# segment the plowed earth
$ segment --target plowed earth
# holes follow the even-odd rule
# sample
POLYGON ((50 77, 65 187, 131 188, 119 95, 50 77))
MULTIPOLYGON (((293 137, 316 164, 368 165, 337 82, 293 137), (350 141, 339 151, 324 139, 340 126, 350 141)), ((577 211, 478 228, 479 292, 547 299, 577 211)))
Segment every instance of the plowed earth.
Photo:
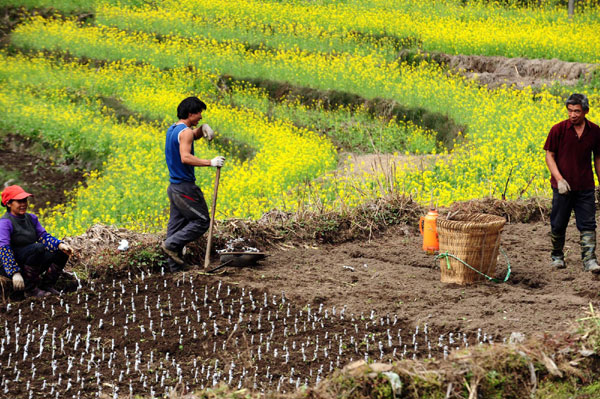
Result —
MULTIPOLYGON (((468 345, 505 341, 513 331, 529 336, 571 329, 576 319, 583 316, 590 302, 597 306, 599 279, 581 270, 577 229, 570 225, 567 237, 567 270, 551 270, 548 265, 550 247, 546 222, 505 225, 501 241, 513 271, 507 283, 482 282, 470 287, 440 283, 439 261, 421 251, 421 238, 414 226, 394 227, 378 238, 335 245, 306 245, 271 251, 271 255, 255 267, 221 269, 222 274, 208 275, 195 271, 173 274, 132 275, 126 279, 97 281, 80 290, 57 297, 14 302, 2 314, 4 320, 0 326, 0 397, 94 397, 100 392, 108 396, 137 394, 159 396, 173 389, 183 392, 223 384, 248 389, 291 391, 304 384, 313 385, 337 368, 357 358, 382 361, 405 358, 443 357, 445 352, 468 345)), ((505 276, 507 261, 500 257, 496 274, 505 276)))

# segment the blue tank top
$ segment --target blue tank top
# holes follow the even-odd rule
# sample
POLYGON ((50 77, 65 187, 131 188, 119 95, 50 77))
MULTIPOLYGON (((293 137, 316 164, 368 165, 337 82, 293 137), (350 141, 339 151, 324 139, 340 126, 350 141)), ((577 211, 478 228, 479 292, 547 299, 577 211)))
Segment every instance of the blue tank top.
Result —
MULTIPOLYGON (((195 179, 194 166, 183 164, 181 160, 180 152, 179 133, 188 127, 183 123, 181 124, 174 124, 168 129, 166 135, 165 156, 170 176, 169 182, 176 184, 184 182, 195 182, 196 178, 195 179)), ((194 146, 192 141, 191 154, 194 155, 194 146)))

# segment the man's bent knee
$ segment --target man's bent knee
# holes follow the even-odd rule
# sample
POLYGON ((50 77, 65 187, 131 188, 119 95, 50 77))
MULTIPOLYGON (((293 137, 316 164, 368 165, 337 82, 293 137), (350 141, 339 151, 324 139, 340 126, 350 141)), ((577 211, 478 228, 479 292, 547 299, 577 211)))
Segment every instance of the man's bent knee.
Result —
POLYGON ((193 234, 196 234, 198 238, 204 234, 209 228, 210 224, 210 220, 195 219, 189 222, 188 227, 193 234))

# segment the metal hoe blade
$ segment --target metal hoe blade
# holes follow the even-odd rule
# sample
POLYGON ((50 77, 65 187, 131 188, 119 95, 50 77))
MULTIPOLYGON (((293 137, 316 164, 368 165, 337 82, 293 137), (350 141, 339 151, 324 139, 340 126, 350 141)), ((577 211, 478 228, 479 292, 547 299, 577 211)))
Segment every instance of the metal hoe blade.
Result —
POLYGON ((265 258, 268 254, 261 252, 230 252, 226 253, 221 253, 220 258, 221 264, 215 268, 208 271, 213 272, 222 268, 226 266, 241 267, 245 267, 254 265, 260 260, 265 258))

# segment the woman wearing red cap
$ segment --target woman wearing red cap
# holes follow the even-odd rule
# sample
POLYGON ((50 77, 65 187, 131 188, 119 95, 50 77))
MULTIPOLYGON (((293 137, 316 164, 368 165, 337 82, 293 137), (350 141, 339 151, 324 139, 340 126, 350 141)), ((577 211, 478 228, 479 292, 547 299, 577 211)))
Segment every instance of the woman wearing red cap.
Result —
POLYGON ((62 271, 72 251, 70 246, 47 233, 40 223, 36 215, 27 212, 28 197, 33 195, 26 192, 19 186, 15 185, 4 188, 2 195, 2 205, 6 207, 7 211, 0 219, 0 262, 3 267, 0 270, 0 275, 4 275, 12 279, 14 289, 19 291, 25 290, 26 295, 40 297, 59 293, 53 287, 62 271))

